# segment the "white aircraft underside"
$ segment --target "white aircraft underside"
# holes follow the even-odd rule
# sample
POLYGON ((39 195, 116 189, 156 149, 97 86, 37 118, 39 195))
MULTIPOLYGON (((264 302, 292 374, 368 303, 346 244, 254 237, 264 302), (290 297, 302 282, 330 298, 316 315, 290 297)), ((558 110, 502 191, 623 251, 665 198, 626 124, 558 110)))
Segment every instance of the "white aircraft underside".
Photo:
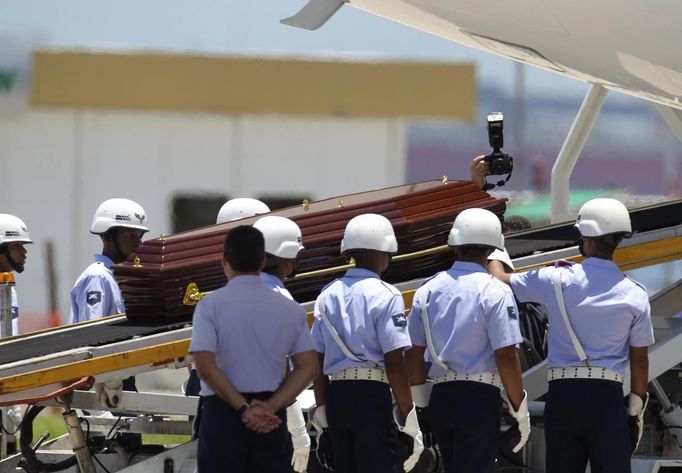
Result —
MULTIPOLYGON (((682 109, 682 27, 682 2, 674 0, 609 0, 587 1, 531 0, 349 0, 351 6, 424 31, 479 49, 668 106, 682 109)), ((318 12, 327 8, 328 16, 316 26, 306 26, 311 29, 321 26, 344 2, 340 0, 311 0, 309 8, 316 4, 318 12)))

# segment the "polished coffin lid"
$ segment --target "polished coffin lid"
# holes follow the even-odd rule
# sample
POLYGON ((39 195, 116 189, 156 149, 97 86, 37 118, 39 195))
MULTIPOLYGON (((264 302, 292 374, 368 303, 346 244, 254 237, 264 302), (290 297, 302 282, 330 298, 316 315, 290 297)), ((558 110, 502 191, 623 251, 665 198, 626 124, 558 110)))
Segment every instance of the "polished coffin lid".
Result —
MULTIPOLYGON (((502 217, 506 207, 504 199, 497 199, 466 181, 427 181, 311 202, 269 213, 290 218, 301 227, 305 249, 298 256, 298 276, 287 281, 285 285, 299 302, 313 300, 327 283, 342 275, 346 268, 320 273, 311 272, 345 265, 348 261, 338 253, 345 226, 350 219, 357 215, 370 212, 384 215, 392 222, 398 242, 398 255, 405 255, 445 245, 453 220, 460 211, 474 207, 485 208, 502 217)), ((173 235, 147 240, 127 262, 114 266, 114 273, 120 284, 129 318, 169 318, 191 316, 194 306, 183 302, 189 284, 195 283, 201 292, 213 291, 227 283, 221 265, 224 238, 230 229, 239 225, 252 224, 263 215, 223 223, 173 235)), ((453 260, 451 250, 415 255, 400 261, 393 261, 382 277, 389 282, 399 282, 430 275, 451 265, 453 260)))

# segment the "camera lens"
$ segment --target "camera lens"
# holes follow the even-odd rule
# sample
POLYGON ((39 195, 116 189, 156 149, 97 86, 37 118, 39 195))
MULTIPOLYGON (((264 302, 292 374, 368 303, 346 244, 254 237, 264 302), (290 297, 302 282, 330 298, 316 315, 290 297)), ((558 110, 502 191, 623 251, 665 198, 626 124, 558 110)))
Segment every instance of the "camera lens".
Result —
POLYGON ((496 153, 485 157, 489 167, 491 175, 500 175, 507 174, 511 173, 512 169, 512 162, 510 157, 504 154, 496 153))

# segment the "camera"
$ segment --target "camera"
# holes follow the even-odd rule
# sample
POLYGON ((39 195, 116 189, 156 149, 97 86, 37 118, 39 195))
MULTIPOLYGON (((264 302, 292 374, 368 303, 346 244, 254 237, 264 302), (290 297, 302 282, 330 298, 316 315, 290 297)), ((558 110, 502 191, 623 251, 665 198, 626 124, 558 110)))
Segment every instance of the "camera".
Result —
POLYGON ((501 149, 504 141, 503 136, 503 114, 500 112, 492 112, 487 115, 487 122, 489 142, 494 151, 490 154, 485 156, 484 159, 488 165, 490 171, 490 175, 498 175, 511 174, 513 169, 513 158, 506 153, 502 153, 501 149))

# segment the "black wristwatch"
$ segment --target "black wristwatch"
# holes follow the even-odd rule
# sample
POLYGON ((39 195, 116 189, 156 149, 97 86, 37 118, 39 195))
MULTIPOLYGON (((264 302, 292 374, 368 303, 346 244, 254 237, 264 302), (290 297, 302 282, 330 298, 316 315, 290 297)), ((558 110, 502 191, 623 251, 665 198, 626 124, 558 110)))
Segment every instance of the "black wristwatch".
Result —
POLYGON ((241 415, 245 412, 250 408, 250 404, 248 402, 244 402, 238 410, 238 414, 241 415))

